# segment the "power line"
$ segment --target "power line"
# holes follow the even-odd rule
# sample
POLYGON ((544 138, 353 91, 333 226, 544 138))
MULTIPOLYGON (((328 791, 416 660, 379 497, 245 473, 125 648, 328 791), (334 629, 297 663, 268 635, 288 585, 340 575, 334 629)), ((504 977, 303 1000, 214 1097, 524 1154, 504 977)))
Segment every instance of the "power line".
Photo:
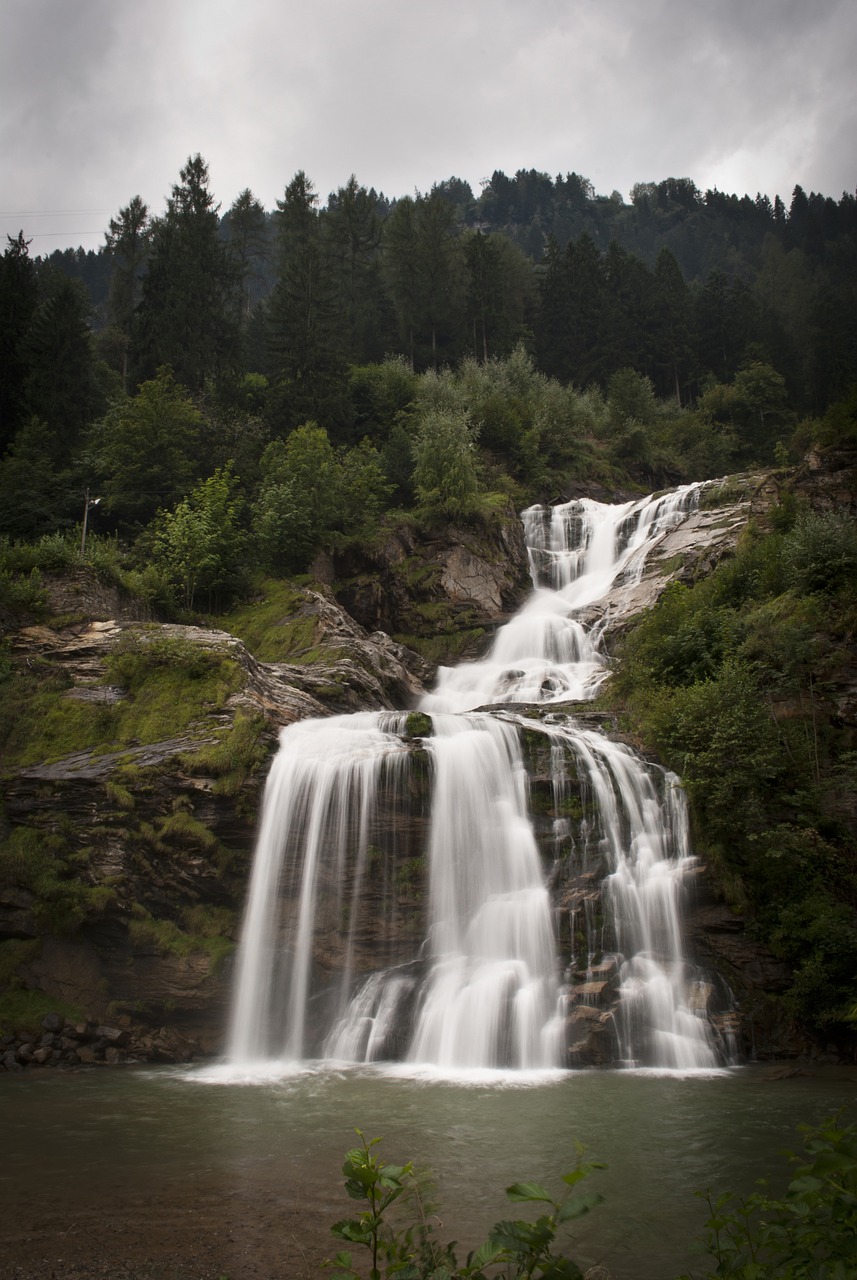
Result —
POLYGON ((77 236, 99 236, 104 233, 99 229, 92 230, 92 229, 87 230, 65 231, 45 233, 39 233, 33 232, 25 235, 25 239, 42 238, 51 238, 77 236))
POLYGON ((112 212, 108 209, 96 208, 87 208, 83 209, 77 209, 0 211, 0 217, 18 217, 22 216, 33 217, 64 216, 70 214, 97 214, 101 215, 112 212))

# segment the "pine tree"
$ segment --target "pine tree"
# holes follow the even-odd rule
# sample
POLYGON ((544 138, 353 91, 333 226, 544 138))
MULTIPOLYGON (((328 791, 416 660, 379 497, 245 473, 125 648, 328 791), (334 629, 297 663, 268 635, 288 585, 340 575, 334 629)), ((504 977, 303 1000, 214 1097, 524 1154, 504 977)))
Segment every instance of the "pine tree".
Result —
POLYGON ((31 413, 46 423, 54 439, 53 457, 58 466, 69 461, 84 428, 105 406, 96 379, 92 337, 88 323, 92 307, 87 292, 80 282, 51 271, 41 279, 41 298, 33 316, 23 345, 27 363, 26 387, 27 401, 31 413))
POLYGON ((384 268, 398 323, 401 343, 413 369, 415 365, 417 319, 420 297, 416 205, 412 197, 405 197, 397 202, 384 227, 384 268))
POLYGON ((147 259, 151 237, 147 206, 137 194, 126 207, 120 209, 117 218, 110 218, 105 247, 112 260, 112 268, 108 303, 111 322, 122 336, 123 348, 122 375, 126 391, 130 355, 134 337, 137 307, 141 296, 143 269, 147 259))
POLYGON ((345 377, 339 312, 326 228, 317 208, 317 197, 312 184, 303 171, 298 172, 286 189, 283 200, 277 202, 277 278, 268 309, 272 367, 275 385, 273 411, 278 428, 292 427, 313 416, 333 427, 342 424, 345 377))
POLYGON ((235 199, 224 220, 229 247, 236 273, 236 287, 235 298, 239 325, 245 325, 251 312, 255 292, 262 275, 262 270, 269 257, 268 223, 263 205, 247 187, 235 199))
POLYGON ((343 319, 344 352, 348 360, 355 363, 380 360, 385 352, 382 318, 383 303, 380 276, 379 252, 381 237, 381 224, 376 193, 358 185, 353 174, 347 184, 330 197, 326 217, 331 260, 343 319))
POLYGON ((235 299, 237 286, 236 275, 225 244, 219 235, 218 208, 208 188, 209 170, 199 153, 189 158, 167 203, 166 213, 153 226, 151 261, 144 281, 140 315, 141 354, 139 372, 150 377, 160 365, 170 364, 178 380, 192 392, 200 392, 208 379, 223 383, 233 375, 239 354, 235 299))
POLYGON ((16 238, 7 236, 7 246, 0 263, 0 381, 0 453, 12 441, 17 431, 27 418, 27 358, 24 344, 38 302, 38 293, 35 266, 29 255, 29 243, 21 231, 16 238))

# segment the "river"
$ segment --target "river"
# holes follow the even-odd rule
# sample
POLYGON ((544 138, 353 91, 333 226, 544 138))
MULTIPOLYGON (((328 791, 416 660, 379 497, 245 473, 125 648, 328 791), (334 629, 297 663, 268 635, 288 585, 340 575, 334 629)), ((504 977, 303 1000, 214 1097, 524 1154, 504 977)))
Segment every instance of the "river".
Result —
POLYGON ((822 1067, 792 1074, 784 1066, 748 1066, 712 1074, 677 1075, 621 1071, 490 1074, 454 1079, 365 1066, 339 1069, 329 1063, 246 1085, 214 1068, 102 1068, 67 1072, 35 1071, 0 1077, 2 1234, 0 1276, 110 1276, 179 1280, 316 1277, 338 1247, 328 1227, 356 1207, 344 1192, 340 1170, 344 1151, 356 1143, 354 1127, 383 1138, 380 1153, 393 1164, 409 1159, 435 1176, 442 1238, 477 1244, 496 1220, 524 1214, 506 1203, 502 1189, 513 1180, 537 1180, 559 1190, 560 1175, 575 1164, 575 1143, 609 1167, 589 1180, 606 1201, 578 1226, 568 1251, 584 1268, 601 1261, 617 1280, 668 1280, 702 1264, 686 1252, 706 1213, 694 1190, 749 1189, 764 1175, 781 1189, 786 1165, 777 1152, 798 1145, 797 1124, 816 1122, 844 1107, 848 1118, 857 1120, 853 1070, 822 1067))

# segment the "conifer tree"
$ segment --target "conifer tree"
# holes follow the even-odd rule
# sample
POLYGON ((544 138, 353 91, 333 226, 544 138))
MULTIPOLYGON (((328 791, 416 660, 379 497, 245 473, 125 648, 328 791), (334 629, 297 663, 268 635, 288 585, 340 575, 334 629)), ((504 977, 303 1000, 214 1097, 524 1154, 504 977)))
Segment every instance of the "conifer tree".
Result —
POLYGON ((122 376, 126 391, 130 355, 133 343, 137 309, 142 289, 142 273, 148 254, 151 237, 148 208, 139 195, 135 195, 126 207, 120 209, 117 218, 110 218, 105 247, 112 260, 112 267, 108 303, 111 322, 122 336, 123 348, 122 376))
POLYGON ((38 295, 35 266, 29 255, 29 243, 21 231, 17 237, 7 236, 7 247, 0 261, 0 379, 0 453, 10 443, 27 416, 26 380, 27 364, 25 341, 37 305, 38 295))
POLYGON ((226 247, 219 234, 218 208, 210 191, 208 168, 200 154, 188 158, 168 201, 165 215, 153 224, 151 261, 144 281, 140 315, 140 372, 150 377, 160 365, 170 364, 177 380, 193 392, 200 392, 208 379, 223 383, 234 372, 238 351, 235 307, 236 275, 226 247))
POLYGON ((224 220, 230 250, 236 273, 236 287, 235 298, 239 325, 244 325, 250 315, 254 292, 262 273, 261 269, 269 255, 267 219, 262 205, 249 188, 245 188, 234 201, 224 220))
POLYGON ((377 361, 383 357, 382 302, 379 262, 381 227, 376 193, 358 185, 356 177, 352 174, 346 185, 330 196, 326 217, 331 258, 343 321, 344 353, 350 362, 377 361))
POLYGON ((336 294, 326 229, 318 210, 315 189, 303 171, 298 172, 286 189, 283 200, 277 202, 277 278, 268 309, 272 367, 275 385, 272 408, 279 428, 292 427, 312 416, 332 426, 341 423, 345 378, 336 294))
POLYGON ((405 197, 397 202, 384 227, 384 267, 399 327, 400 339, 412 368, 415 364, 417 320, 420 293, 417 245, 417 218, 415 201, 410 197, 405 197))

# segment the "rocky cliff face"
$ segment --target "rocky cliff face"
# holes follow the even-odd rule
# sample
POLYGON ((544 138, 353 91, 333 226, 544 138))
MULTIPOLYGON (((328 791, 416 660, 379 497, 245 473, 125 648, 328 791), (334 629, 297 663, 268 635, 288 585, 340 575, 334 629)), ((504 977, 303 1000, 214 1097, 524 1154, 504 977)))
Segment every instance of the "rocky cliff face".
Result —
POLYGON ((511 509, 500 523, 475 527, 452 527, 427 536, 404 524, 391 529, 370 548, 349 551, 332 559, 326 566, 338 602, 364 627, 371 631, 381 630, 425 654, 433 663, 476 657, 484 651, 489 635, 519 607, 531 588, 521 522, 511 509))
MULTIPOLYGON (((325 665, 256 662, 241 642, 224 632, 113 618, 58 627, 24 627, 10 633, 14 681, 37 671, 41 687, 50 689, 43 711, 81 737, 81 747, 32 761, 27 744, 39 735, 34 723, 3 760, 4 804, 0 829, 0 962, 18 1022, 26 1025, 44 1008, 64 1013, 68 1027, 82 1027, 76 1042, 41 1045, 52 1062, 83 1052, 110 1057, 182 1058, 219 1049, 224 1034, 231 960, 264 777, 279 728, 299 718, 364 708, 402 706, 417 697, 429 668, 382 633, 370 637, 323 591, 306 591, 300 610, 331 657, 325 665), (176 732, 154 732, 142 706, 156 697, 159 678, 177 667, 190 685, 210 668, 226 674, 226 696, 203 702, 188 723, 176 706, 176 732), (113 1039, 85 1035, 86 1021, 118 1030, 113 1039), (134 677, 123 686, 122 671, 134 677)), ((101 613, 119 602, 79 575, 54 587, 59 608, 86 594, 101 613)), ((19 1062, 34 1061, 32 1039, 10 1042, 19 1062)))

